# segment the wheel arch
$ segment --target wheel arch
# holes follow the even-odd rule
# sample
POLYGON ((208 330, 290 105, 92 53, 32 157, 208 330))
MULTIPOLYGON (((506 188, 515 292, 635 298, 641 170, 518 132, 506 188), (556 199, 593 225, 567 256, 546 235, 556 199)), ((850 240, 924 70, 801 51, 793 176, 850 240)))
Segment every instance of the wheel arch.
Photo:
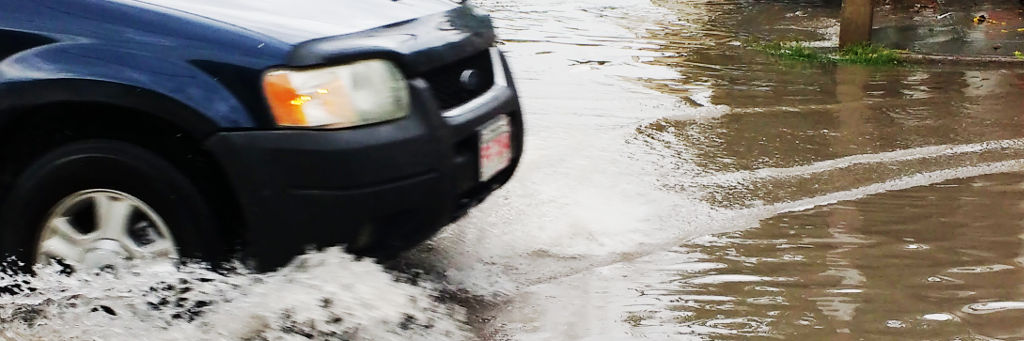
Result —
MULTIPOLYGON (((241 240, 241 215, 238 203, 224 170, 214 157, 203 146, 203 140, 213 132, 194 125, 182 124, 168 118, 167 114, 144 110, 135 106, 103 101, 77 100, 73 99, 20 106, 3 110, 0 122, 0 206, 9 199, 7 193, 14 182, 31 163, 49 151, 72 142, 93 139, 108 139, 126 142, 153 152, 169 162, 192 182, 207 199, 207 203, 216 214, 224 239, 233 243, 241 240)), ((229 248, 238 245, 224 245, 229 248)))

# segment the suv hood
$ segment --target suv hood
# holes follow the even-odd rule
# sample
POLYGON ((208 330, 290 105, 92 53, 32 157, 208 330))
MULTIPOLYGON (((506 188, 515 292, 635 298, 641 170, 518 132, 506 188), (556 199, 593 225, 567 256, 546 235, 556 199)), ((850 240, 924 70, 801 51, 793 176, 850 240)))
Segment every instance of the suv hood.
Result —
POLYGON ((459 5, 447 0, 136 0, 140 2, 214 20, 289 43, 295 44, 314 39, 358 32, 456 8, 459 5))

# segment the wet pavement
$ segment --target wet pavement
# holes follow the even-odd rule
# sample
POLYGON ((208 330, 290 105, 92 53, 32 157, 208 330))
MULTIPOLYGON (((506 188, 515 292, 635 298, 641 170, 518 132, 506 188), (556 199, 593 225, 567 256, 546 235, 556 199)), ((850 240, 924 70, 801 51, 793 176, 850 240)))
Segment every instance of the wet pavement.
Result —
POLYGON ((84 277, 0 278, 0 284, 22 281, 37 291, 17 297, 0 297, 0 339, 130 340, 146 334, 150 339, 241 340, 347 339, 352 340, 648 340, 781 338, 796 339, 1021 339, 1024 298, 1024 69, 967 66, 868 67, 781 61, 750 48, 752 42, 794 38, 822 48, 837 45, 837 1, 669 0, 481 0, 473 3, 492 14, 515 75, 527 117, 526 153, 514 180, 470 214, 400 261, 382 266, 331 250, 310 254, 285 269, 269 274, 219 274, 200 268, 177 272, 139 268, 111 282, 84 277))

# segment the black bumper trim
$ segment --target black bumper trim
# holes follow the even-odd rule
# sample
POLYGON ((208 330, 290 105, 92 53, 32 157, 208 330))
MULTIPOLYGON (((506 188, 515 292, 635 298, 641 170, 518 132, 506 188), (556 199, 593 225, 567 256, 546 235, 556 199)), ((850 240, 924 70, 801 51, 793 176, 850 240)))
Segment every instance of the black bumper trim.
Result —
POLYGON ((223 166, 240 207, 244 256, 259 270, 271 270, 284 265, 294 256, 312 247, 318 248, 343 244, 356 254, 372 256, 388 256, 407 249, 430 237, 445 225, 457 219, 509 180, 516 169, 523 147, 523 122, 514 86, 505 87, 506 94, 456 117, 443 117, 433 100, 426 82, 414 79, 410 81, 413 112, 403 119, 373 125, 337 130, 278 130, 217 133, 207 140, 206 146, 223 166), (499 115, 509 115, 513 131, 513 161, 509 167, 487 182, 478 181, 477 128, 499 115))

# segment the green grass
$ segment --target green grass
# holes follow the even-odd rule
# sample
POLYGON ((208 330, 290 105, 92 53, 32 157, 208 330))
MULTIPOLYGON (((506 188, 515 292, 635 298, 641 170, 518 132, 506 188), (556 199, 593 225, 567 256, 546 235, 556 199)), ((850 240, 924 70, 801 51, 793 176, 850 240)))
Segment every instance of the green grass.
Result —
POLYGON ((1024 53, 1023 53, 1019 51, 1015 51, 1014 54, 1014 56, 1018 59, 1024 59, 1024 53))
POLYGON ((898 65, 903 63, 902 59, 896 50, 889 49, 875 45, 869 44, 857 44, 840 50, 836 57, 838 62, 851 64, 874 65, 898 65))
POLYGON ((830 61, 827 55, 821 53, 816 49, 798 42, 771 42, 767 43, 754 44, 755 49, 762 51, 770 55, 789 60, 821 62, 826 62, 830 61))
POLYGON ((836 51, 829 51, 808 46, 799 42, 770 42, 766 43, 754 44, 754 48, 781 59, 812 62, 870 65, 899 65, 904 63, 898 51, 869 44, 858 44, 836 51))

